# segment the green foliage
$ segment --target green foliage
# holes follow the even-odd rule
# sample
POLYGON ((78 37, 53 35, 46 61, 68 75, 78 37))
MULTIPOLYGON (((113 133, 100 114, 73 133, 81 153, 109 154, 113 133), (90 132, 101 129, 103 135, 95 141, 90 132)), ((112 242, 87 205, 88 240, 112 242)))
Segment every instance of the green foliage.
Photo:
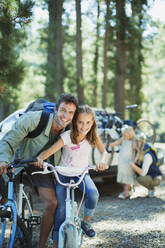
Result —
POLYGON ((154 41, 146 40, 144 45, 148 48, 145 53, 146 66, 144 72, 144 84, 143 89, 145 96, 146 101, 143 104, 143 111, 144 109, 143 116, 146 118, 150 119, 154 124, 156 128, 157 136, 157 141, 165 142, 165 134, 164 125, 165 117, 164 119, 165 113, 165 102, 164 100, 165 96, 164 77, 165 73, 165 69, 163 65, 165 64, 165 25, 158 22, 152 24, 154 29, 157 27, 157 33, 154 33, 154 41))
POLYGON ((0 62, 0 77, 1 93, 0 100, 3 104, 3 108, 1 111, 6 115, 13 111, 13 108, 16 108, 18 104, 17 101, 17 95, 16 90, 19 86, 24 76, 24 67, 25 67, 24 63, 20 58, 20 53, 23 46, 25 45, 24 40, 26 36, 25 32, 22 26, 27 23, 31 20, 32 12, 32 8, 34 4, 33 1, 5 0, 0 3, 0 55, 1 53, 0 62))

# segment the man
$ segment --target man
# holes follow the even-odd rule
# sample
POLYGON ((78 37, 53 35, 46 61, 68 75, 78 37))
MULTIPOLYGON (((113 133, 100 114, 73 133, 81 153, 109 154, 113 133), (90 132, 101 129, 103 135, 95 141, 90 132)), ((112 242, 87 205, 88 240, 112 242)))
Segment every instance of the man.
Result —
MULTIPOLYGON (((37 156, 40 152, 48 147, 55 142, 58 138, 61 132, 63 132, 66 126, 72 121, 73 117, 78 105, 76 98, 70 94, 62 94, 57 100, 56 105, 54 111, 54 115, 50 114, 48 123, 46 127, 39 136, 34 138, 30 138, 26 137, 28 133, 34 130, 37 126, 39 122, 41 115, 42 111, 27 112, 27 113, 22 115, 14 124, 12 128, 3 138, 0 142, 0 174, 6 174, 8 165, 15 155, 19 147, 18 157, 26 159, 32 158, 37 156)), ((31 176, 31 178, 33 183, 37 188, 39 195, 45 206, 40 228, 40 237, 39 248, 46 248, 46 243, 54 221, 54 216, 57 205, 57 202, 54 187, 54 180, 53 175, 43 175, 39 174, 31 176)), ((54 164, 58 164, 58 161, 60 157, 60 153, 56 153, 54 157, 54 164)), ((30 173, 39 169, 31 165, 28 169, 29 174, 30 173)))

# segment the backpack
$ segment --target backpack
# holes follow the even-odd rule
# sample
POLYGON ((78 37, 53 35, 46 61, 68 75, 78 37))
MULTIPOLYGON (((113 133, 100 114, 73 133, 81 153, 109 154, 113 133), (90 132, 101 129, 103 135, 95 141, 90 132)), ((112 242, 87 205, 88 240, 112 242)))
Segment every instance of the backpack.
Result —
POLYGON ((16 120, 22 115, 28 112, 29 111, 38 111, 42 110, 42 112, 40 120, 38 126, 31 132, 26 136, 29 138, 34 138, 40 135, 41 133, 47 125, 49 118, 50 113, 54 113, 54 111, 55 103, 47 101, 48 100, 42 99, 37 99, 28 105, 28 107, 24 110, 16 111, 15 113, 8 117, 0 123, 0 132, 2 132, 0 136, 0 138, 8 131, 9 131, 16 120), (6 127, 7 125, 7 129, 6 127))
POLYGON ((41 116, 38 126, 31 132, 26 136, 29 138, 34 138, 40 135, 41 133, 47 125, 49 118, 50 113, 54 113, 54 111, 55 103, 49 101, 45 99, 38 99, 29 104, 27 108, 26 108, 24 113, 28 112, 29 111, 38 111, 43 110, 41 116))
POLYGON ((161 148, 157 148, 153 146, 149 146, 143 153, 143 157, 148 151, 151 151, 154 155, 156 159, 156 165, 159 167, 164 164, 164 154, 162 149, 161 148))
POLYGON ((55 103, 51 102, 47 101, 49 100, 43 99, 38 99, 29 104, 27 108, 25 109, 24 113, 28 112, 29 111, 35 111, 44 110, 49 112, 50 113, 54 113, 54 111, 55 103))

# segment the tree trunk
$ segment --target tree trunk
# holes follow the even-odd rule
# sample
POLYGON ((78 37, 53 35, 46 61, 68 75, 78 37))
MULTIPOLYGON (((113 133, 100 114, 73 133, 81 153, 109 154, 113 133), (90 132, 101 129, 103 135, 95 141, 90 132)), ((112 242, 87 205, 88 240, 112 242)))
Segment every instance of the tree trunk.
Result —
POLYGON ((122 118, 124 118, 125 102, 125 56, 125 0, 120 0, 116 1, 116 6, 117 26, 117 41, 116 60, 116 69, 115 96, 115 108, 116 112, 122 112, 122 118))
POLYGON ((83 104, 84 102, 84 96, 83 79, 83 74, 82 57, 82 41, 81 24, 81 0, 76 0, 76 65, 77 69, 76 74, 76 81, 77 85, 78 99, 80 104, 83 104))
POLYGON ((63 59, 62 50, 63 46, 62 35, 62 14, 63 0, 49 0, 48 3, 49 18, 48 31, 48 48, 47 69, 47 80, 45 86, 45 95, 51 100, 55 100, 58 96, 60 94, 63 92, 63 59))
POLYGON ((107 100, 108 84, 107 72, 108 70, 108 59, 107 55, 109 42, 109 27, 110 11, 110 0, 106 0, 106 19, 105 17, 106 24, 105 31, 104 48, 104 73, 103 86, 102 103, 102 107, 105 108, 106 108, 107 104, 107 100))
POLYGON ((97 77, 98 73, 98 67, 99 51, 99 46, 98 42, 99 44, 100 32, 100 19, 99 21, 100 13, 100 0, 97 0, 97 15, 96 32, 96 40, 95 44, 96 44, 95 50, 94 63, 94 72, 93 89, 93 106, 97 106, 97 96, 98 98, 97 91, 98 81, 97 77))
POLYGON ((142 12, 143 4, 146 4, 142 1, 138 1, 132 0, 131 4, 132 12, 131 20, 130 37, 128 49, 128 62, 129 74, 128 78, 130 87, 130 91, 129 89, 128 94, 129 103, 131 104, 135 104, 135 103, 139 105, 139 108, 133 114, 133 120, 140 118, 142 112, 140 108, 141 105, 143 100, 142 87, 142 81, 141 77, 142 73, 142 63, 143 59, 142 50, 142 31, 143 33, 142 24, 143 17, 142 12))
POLYGON ((0 122, 3 120, 4 116, 4 107, 3 100, 0 96, 0 122))

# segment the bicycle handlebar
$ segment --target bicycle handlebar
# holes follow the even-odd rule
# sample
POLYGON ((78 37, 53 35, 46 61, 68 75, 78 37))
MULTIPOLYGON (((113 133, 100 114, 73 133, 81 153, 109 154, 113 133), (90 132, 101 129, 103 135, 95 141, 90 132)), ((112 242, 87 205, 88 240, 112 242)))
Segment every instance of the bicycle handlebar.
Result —
MULTIPOLYGON (((57 182, 63 186, 68 187, 77 187, 82 181, 84 177, 88 170, 92 169, 96 169, 96 166, 89 166, 86 168, 85 168, 80 177, 77 183, 64 183, 60 180, 57 171, 58 173, 58 169, 60 169, 60 166, 53 166, 52 164, 45 162, 43 162, 43 169, 45 170, 41 171, 34 172, 31 174, 35 175, 33 174, 46 174, 51 173, 53 172, 56 178, 57 182)), ((66 168, 67 170, 67 167, 66 168)))
POLYGON ((11 163, 9 167, 10 168, 26 167, 29 165, 27 164, 33 163, 39 161, 35 158, 33 158, 31 159, 23 160, 19 159, 17 160, 13 160, 15 161, 11 163))

